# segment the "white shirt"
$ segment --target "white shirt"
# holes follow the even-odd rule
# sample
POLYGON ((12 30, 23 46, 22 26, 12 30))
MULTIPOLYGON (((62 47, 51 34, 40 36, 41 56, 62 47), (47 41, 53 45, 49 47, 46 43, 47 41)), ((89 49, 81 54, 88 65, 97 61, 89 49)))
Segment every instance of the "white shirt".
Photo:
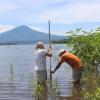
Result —
POLYGON ((47 51, 46 53, 45 49, 39 49, 35 51, 35 70, 46 70, 46 57, 47 51))

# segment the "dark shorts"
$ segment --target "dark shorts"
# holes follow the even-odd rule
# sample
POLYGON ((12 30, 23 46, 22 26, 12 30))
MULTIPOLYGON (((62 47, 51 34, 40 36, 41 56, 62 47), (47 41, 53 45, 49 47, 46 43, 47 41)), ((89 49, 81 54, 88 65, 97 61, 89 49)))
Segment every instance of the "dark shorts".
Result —
POLYGON ((80 81, 82 74, 82 69, 73 69, 73 74, 72 74, 74 82, 75 81, 80 81))

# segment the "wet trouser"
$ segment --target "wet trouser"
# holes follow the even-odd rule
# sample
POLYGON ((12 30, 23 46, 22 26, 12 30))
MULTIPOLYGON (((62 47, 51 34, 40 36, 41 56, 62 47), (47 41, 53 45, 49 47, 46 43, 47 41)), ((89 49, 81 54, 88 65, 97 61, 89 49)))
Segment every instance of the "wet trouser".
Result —
POLYGON ((37 82, 41 84, 46 82, 47 78, 47 71, 45 70, 37 70, 36 72, 36 76, 37 82))
POLYGON ((74 82, 80 82, 80 81, 82 74, 82 69, 73 69, 73 74, 72 74, 74 82))
POLYGON ((35 71, 36 73, 37 87, 35 93, 36 91, 36 95, 35 100, 47 100, 47 83, 46 85, 47 77, 47 71, 45 70, 39 70, 35 71))

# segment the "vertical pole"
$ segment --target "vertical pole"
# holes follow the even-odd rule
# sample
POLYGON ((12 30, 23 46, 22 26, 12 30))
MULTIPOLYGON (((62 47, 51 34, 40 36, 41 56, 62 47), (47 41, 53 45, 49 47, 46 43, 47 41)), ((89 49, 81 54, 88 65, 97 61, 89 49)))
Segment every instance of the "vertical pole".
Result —
MULTIPOLYGON (((50 29, 50 20, 48 21, 49 33, 49 46, 51 49, 51 42, 50 29)), ((51 56, 50 59, 50 82, 52 80, 51 67, 51 56)))

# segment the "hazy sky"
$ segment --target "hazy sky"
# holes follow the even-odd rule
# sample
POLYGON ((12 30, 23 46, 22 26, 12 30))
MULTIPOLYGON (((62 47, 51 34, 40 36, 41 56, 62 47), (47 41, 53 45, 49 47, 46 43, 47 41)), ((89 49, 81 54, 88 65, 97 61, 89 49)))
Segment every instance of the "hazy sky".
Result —
POLYGON ((13 28, 20 25, 26 25, 34 29, 36 29, 40 31, 48 32, 48 21, 50 18, 51 24, 51 33, 54 34, 65 34, 66 31, 72 30, 77 28, 90 29, 98 27, 100 27, 100 0, 0 0, 0 32, 2 32, 13 28))

